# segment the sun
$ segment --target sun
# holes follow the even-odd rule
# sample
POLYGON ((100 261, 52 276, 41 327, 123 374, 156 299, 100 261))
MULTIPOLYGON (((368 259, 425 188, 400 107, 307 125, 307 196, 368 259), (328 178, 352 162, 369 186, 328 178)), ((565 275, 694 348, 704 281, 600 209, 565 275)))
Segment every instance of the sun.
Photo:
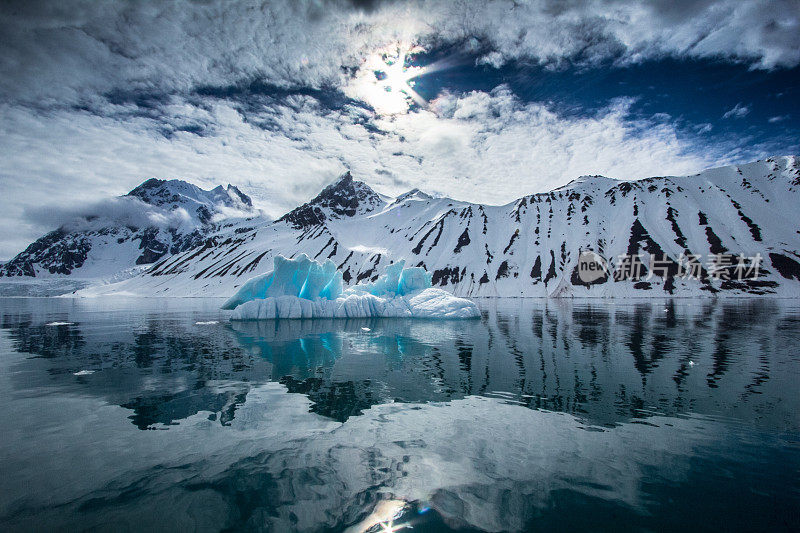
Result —
POLYGON ((426 102, 414 89, 414 79, 427 72, 425 68, 411 65, 410 60, 413 54, 420 52, 422 48, 396 44, 384 48, 369 56, 358 71, 353 88, 354 96, 365 101, 380 115, 394 115, 408 112, 414 103, 424 107, 426 102))

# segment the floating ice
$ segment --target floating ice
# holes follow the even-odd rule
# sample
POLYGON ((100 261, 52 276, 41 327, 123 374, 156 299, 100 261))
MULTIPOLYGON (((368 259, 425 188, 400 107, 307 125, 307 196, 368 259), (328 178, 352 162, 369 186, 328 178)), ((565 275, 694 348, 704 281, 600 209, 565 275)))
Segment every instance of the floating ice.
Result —
POLYGON ((275 257, 273 271, 250 279, 223 305, 223 309, 234 309, 232 320, 246 320, 286 318, 416 317, 421 318, 475 318, 480 316, 478 308, 472 301, 454 296, 446 291, 431 287, 431 275, 421 267, 405 268, 404 260, 390 265, 375 282, 359 284, 343 291, 342 275, 331 260, 320 263, 303 254, 293 260, 280 256, 275 257))

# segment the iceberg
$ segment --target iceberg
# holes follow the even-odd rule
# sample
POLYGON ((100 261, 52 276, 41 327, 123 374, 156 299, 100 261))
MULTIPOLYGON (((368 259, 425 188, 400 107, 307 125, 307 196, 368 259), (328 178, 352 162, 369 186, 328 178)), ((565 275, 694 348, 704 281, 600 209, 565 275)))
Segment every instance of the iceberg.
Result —
POLYGON ((402 260, 387 266, 383 274, 373 282, 361 283, 344 290, 342 275, 330 259, 320 263, 302 254, 295 259, 275 256, 273 270, 250 279, 231 297, 223 304, 222 309, 233 310, 231 320, 250 320, 292 318, 355 318, 378 317, 436 318, 459 319, 481 317, 476 303, 431 286, 431 275, 422 267, 406 267, 402 260))

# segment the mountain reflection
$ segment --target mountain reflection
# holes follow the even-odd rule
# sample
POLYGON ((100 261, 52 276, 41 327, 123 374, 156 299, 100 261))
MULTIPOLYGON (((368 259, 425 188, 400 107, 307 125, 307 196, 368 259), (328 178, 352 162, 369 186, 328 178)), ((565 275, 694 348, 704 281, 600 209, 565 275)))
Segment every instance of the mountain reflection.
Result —
POLYGON ((656 414, 706 413, 747 416, 774 427, 794 427, 798 403, 790 378, 780 373, 781 364, 796 357, 792 338, 800 324, 798 311, 777 302, 566 302, 513 300, 481 302, 484 317, 479 321, 419 321, 398 319, 230 322, 200 325, 195 322, 217 312, 180 309, 166 313, 153 307, 98 309, 91 303, 56 302, 43 306, 24 300, 2 301, 2 324, 16 352, 33 355, 21 359, 12 377, 17 395, 68 393, 96 396, 132 411, 130 419, 140 429, 164 428, 203 411, 223 426, 231 421, 253 387, 271 380, 281 382, 289 392, 308 396, 313 412, 342 422, 377 404, 396 402, 444 402, 472 395, 490 396, 532 408, 572 413, 590 425, 611 425, 656 414), (90 375, 73 375, 89 369, 90 375))

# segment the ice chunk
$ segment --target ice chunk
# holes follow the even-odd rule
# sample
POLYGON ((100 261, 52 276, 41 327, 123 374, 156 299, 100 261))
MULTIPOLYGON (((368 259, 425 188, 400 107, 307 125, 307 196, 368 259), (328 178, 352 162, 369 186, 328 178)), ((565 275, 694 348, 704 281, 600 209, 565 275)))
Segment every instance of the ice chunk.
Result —
POLYGON ((342 297, 333 300, 321 299, 311 300, 290 296, 271 297, 249 301, 237 307, 232 314, 232 320, 248 320, 290 318, 357 318, 374 317, 441 318, 452 319, 477 318, 481 315, 476 305, 469 300, 456 297, 449 293, 437 288, 428 288, 406 296, 382 297, 363 292, 355 292, 345 291, 342 297))
POLYGON ((405 260, 402 260, 387 266, 384 272, 375 283, 370 285, 368 291, 374 295, 390 295, 399 293, 399 280, 405 264, 405 260))
POLYGON ((336 271, 332 278, 320 293, 320 297, 329 300, 334 300, 340 297, 343 291, 343 281, 342 272, 336 271))
POLYGON ((312 263, 319 263, 313 262, 306 254, 302 254, 294 259, 288 259, 280 255, 274 257, 274 278, 270 286, 266 292, 266 296, 277 296, 290 295, 299 297, 302 289, 307 279, 312 263))
POLYGON ((480 316, 479 310, 475 304, 469 300, 455 297, 449 293, 440 289, 432 288, 428 288, 408 296, 407 299, 409 307, 413 310, 413 316, 421 318, 474 318, 480 316), (471 304, 466 306, 465 302, 471 304))
POLYGON ((416 291, 431 287, 431 276, 424 268, 420 267, 405 268, 405 259, 387 266, 383 274, 373 283, 365 283, 354 286, 351 290, 366 292, 373 295, 379 296, 404 295, 416 291))
POLYGON ((222 309, 233 309, 245 302, 256 299, 262 299, 266 297, 266 292, 272 283, 274 271, 271 271, 250 279, 231 297, 222 305, 222 309))
POLYGON ((308 258, 307 254, 302 254, 295 259, 288 259, 280 255, 275 257, 273 261, 274 269, 270 272, 251 278, 230 298, 223 304, 222 309, 233 309, 250 300, 287 295, 312 299, 319 296, 320 292, 327 286, 336 273, 335 264, 329 260, 322 265, 308 258))
POLYGON ((336 271, 336 265, 329 259, 322 265, 315 261, 311 262, 304 284, 298 296, 301 298, 312 300, 319 297, 332 279, 336 271))
POLYGON ((405 261, 399 261, 387 267, 382 275, 373 283, 358 284, 344 291, 341 271, 336 271, 334 263, 328 260, 322 265, 303 254, 294 259, 287 259, 281 256, 274 257, 274 271, 249 280, 223 305, 223 309, 234 309, 232 320, 247 320, 283 318, 386 317, 454 318, 473 318, 481 316, 477 306, 472 302, 431 286, 431 275, 421 267, 405 268, 405 261))
POLYGON ((411 268, 403 269, 399 278, 397 294, 404 295, 408 294, 412 292, 432 287, 431 276, 423 267, 415 267, 411 268))

